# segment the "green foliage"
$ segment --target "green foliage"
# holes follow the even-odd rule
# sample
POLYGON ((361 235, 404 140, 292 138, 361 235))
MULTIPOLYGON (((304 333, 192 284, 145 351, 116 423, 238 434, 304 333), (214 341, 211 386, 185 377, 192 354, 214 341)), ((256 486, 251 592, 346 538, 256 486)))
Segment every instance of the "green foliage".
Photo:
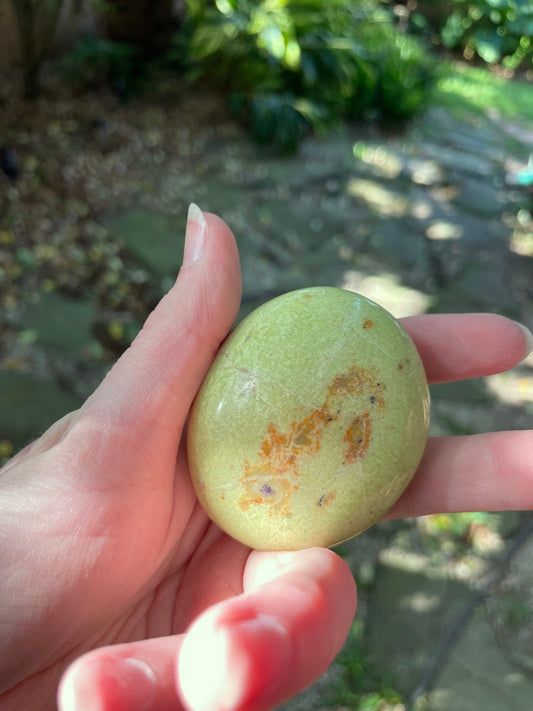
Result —
POLYGON ((490 520, 490 514, 483 512, 468 512, 466 513, 444 514, 436 514, 431 516, 432 528, 434 535, 450 536, 456 539, 465 540, 472 525, 486 525, 490 520))
POLYGON ((417 113, 425 104, 428 89, 432 86, 436 75, 434 66, 425 49, 412 37, 397 30, 392 24, 384 23, 376 24, 370 23, 361 29, 361 35, 365 46, 371 48, 371 54, 377 77, 376 85, 375 104, 383 118, 387 120, 402 121, 408 119, 417 113))
POLYGON ((514 119, 520 119, 527 122, 531 119, 531 84, 524 80, 509 81, 484 67, 460 66, 449 64, 444 64, 431 98, 432 105, 444 107, 464 120, 467 116, 477 115, 485 116, 488 110, 496 108, 499 114, 514 119))
POLYGON ((435 561, 446 559, 460 559, 475 552, 476 556, 481 557, 489 556, 500 550, 502 544, 502 537, 498 529, 499 522, 497 517, 492 514, 484 512, 472 512, 470 513, 436 514, 424 517, 418 520, 418 528, 426 553, 435 561))
POLYGON ((114 42, 93 36, 86 36, 78 41, 74 47, 64 57, 62 63, 66 80, 72 85, 81 89, 85 88, 96 89, 107 85, 123 98, 139 92, 144 76, 138 61, 138 52, 135 47, 125 43, 114 42))
POLYGON ((273 143, 288 151, 293 150, 309 129, 320 130, 344 119, 365 119, 370 116, 392 121, 406 120, 421 108, 433 76, 433 65, 427 54, 414 38, 404 35, 395 28, 391 14, 375 2, 368 0, 263 0, 257 3, 250 0, 188 0, 188 16, 183 32, 169 54, 181 67, 186 67, 192 80, 203 79, 230 97, 232 109, 249 125, 252 134, 260 143, 273 143))
POLYGON ((467 58, 477 56, 489 64, 501 63, 510 69, 531 66, 533 62, 533 0, 454 0, 455 7, 441 31, 441 38, 446 48, 461 49, 467 58))
POLYGON ((516 599, 507 599, 503 608, 503 622, 505 627, 512 628, 522 627, 527 624, 530 624, 533 616, 533 610, 525 603, 516 599))
POLYGON ((343 649, 336 659, 336 663, 341 671, 341 677, 336 682, 330 698, 326 699, 328 706, 336 707, 344 707, 357 711, 392 711, 400 705, 402 701, 401 695, 386 683, 368 660, 368 653, 363 644, 363 625, 357 619, 353 624, 343 649))

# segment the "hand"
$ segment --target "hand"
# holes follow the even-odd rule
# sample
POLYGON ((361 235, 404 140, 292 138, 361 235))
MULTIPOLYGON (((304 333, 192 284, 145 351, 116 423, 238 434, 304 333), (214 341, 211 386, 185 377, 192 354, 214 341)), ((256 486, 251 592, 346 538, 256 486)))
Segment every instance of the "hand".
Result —
MULTIPOLYGON (((260 553, 235 542, 210 523, 194 496, 181 435, 190 405, 219 345, 235 320, 240 298, 240 274, 237 250, 231 233, 218 218, 192 211, 188 226, 184 263, 174 287, 153 312, 136 340, 81 409, 57 423, 34 444, 16 456, 0 471, 0 600, 0 704, 3 709, 54 709, 57 684, 61 711, 143 711, 236 711, 269 709, 303 689, 324 671, 342 646, 355 611, 355 585, 347 565, 330 550, 312 549, 291 553, 260 553)), ((416 479, 393 511, 396 516, 434 511, 530 507, 533 495, 512 498, 510 480, 521 494, 533 473, 530 433, 513 433, 523 441, 521 457, 511 458, 511 433, 432 441, 416 479), (477 486, 484 469, 476 458, 487 448, 507 471, 494 466, 477 486), (458 490, 447 491, 447 476, 458 490)), ((491 315, 448 316, 410 318, 404 322, 420 349, 431 382, 490 374, 514 366, 526 353, 524 333, 511 320, 491 315)))
POLYGON ((220 344, 235 321, 240 301, 241 281, 237 249, 232 234, 218 218, 193 210, 188 225, 184 263, 174 287, 151 315, 136 340, 81 409, 57 423, 31 447, 15 456, 0 473, 0 601, 0 705, 2 711, 55 709, 57 684, 71 661, 58 693, 62 711, 173 710, 269 709, 308 685, 327 667, 343 643, 355 611, 355 585, 348 567, 331 550, 315 549, 294 553, 258 553, 232 540, 211 523, 196 500, 189 476, 182 432, 191 403, 220 344))

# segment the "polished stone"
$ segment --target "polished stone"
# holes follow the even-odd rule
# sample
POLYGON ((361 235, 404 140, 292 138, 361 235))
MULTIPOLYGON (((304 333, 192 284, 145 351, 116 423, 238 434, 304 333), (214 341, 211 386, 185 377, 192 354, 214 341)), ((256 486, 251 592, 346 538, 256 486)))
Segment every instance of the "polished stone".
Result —
POLYGON ((358 534, 383 516, 406 487, 418 465, 427 439, 429 398, 423 365, 411 340, 391 314, 373 302, 350 291, 319 286, 289 293, 270 301, 249 315, 225 342, 203 384, 192 411, 188 431, 188 451, 192 477, 199 499, 212 519, 235 538, 258 549, 296 549, 315 545, 330 546, 358 534))

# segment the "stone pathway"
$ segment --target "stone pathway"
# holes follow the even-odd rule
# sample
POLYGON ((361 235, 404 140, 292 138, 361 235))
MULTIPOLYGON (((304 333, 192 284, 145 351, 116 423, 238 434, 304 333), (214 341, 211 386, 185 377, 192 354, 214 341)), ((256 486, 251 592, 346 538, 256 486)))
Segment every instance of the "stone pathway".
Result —
MULTIPOLYGON (((533 147, 533 129, 487 118, 464 124, 442 110, 434 110, 403 135, 385 137, 374 129, 347 128, 320 141, 308 141, 296 158, 268 157, 239 134, 208 133, 190 148, 187 172, 170 162, 152 171, 125 210, 102 216, 101 222, 111 236, 124 243, 126 253, 149 278, 149 294, 157 299, 174 278, 182 249, 187 204, 191 201, 226 218, 238 238, 245 283, 241 317, 265 300, 290 289, 321 284, 354 289, 381 303, 397 316, 446 311, 492 311, 517 319, 533 327, 533 233, 531 195, 509 185, 506 176, 511 167, 525 162, 533 147)), ((435 563, 420 543, 420 532, 412 522, 378 525, 341 549, 363 583, 360 607, 367 631, 365 641, 381 674, 408 699, 421 677, 443 632, 472 596, 523 518, 510 515, 491 528, 497 544, 475 557, 435 563), (415 536, 417 552, 408 544, 415 536)), ((524 545, 498 585, 465 622, 463 633, 450 647, 415 709, 434 711, 530 709, 533 684, 530 674, 533 658, 532 542, 524 545)), ((96 302, 83 302, 55 291, 28 305, 20 316, 19 334, 0 373, 0 440, 19 445, 83 400, 104 372, 88 356, 96 346, 94 336, 100 315, 96 302), (9 359, 30 358, 31 373, 9 368, 9 359)), ((510 373, 475 382, 434 387, 432 433, 464 434, 487 430, 530 427, 533 410, 532 359, 510 373)), ((323 680, 285 708, 322 710, 340 672, 335 665, 323 680)), ((116 332, 127 341, 136 324, 115 323, 116 332)))

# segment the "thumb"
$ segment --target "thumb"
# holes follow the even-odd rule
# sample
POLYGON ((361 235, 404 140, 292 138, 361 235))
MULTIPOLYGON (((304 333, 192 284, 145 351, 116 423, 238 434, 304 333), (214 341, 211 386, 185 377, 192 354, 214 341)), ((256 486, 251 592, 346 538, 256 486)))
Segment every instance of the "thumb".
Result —
POLYGON ((182 429, 192 401, 222 341, 230 329, 237 315, 241 293, 241 276, 237 247, 232 233, 219 217, 203 213, 193 204, 189 209, 183 263, 174 286, 149 316, 139 334, 77 414, 66 436, 77 444, 73 449, 83 457, 84 466, 80 475, 86 475, 93 484, 98 476, 105 476, 108 484, 109 476, 127 476, 130 483, 140 460, 157 456, 162 467, 171 463, 173 468, 182 429), (120 458, 120 466, 113 466, 109 459, 113 452, 120 458), (128 456, 132 458, 131 466, 127 462, 128 456))
POLYGON ((349 566, 331 550, 315 548, 293 552, 251 552, 244 570, 244 593, 218 603, 202 612, 184 634, 139 641, 94 650, 75 661, 64 676, 59 689, 59 705, 62 710, 148 708, 158 711, 245 711, 268 711, 303 690, 323 673, 342 646, 351 625, 356 605, 356 588, 349 566))
POLYGON ((307 687, 325 671, 341 648, 351 625, 356 607, 356 589, 354 580, 345 561, 328 549, 313 548, 292 552, 251 552, 244 569, 242 594, 223 601, 204 611, 191 625, 182 640, 177 663, 179 692, 185 708, 196 711, 242 711, 246 710, 263 711, 274 708, 307 687))

